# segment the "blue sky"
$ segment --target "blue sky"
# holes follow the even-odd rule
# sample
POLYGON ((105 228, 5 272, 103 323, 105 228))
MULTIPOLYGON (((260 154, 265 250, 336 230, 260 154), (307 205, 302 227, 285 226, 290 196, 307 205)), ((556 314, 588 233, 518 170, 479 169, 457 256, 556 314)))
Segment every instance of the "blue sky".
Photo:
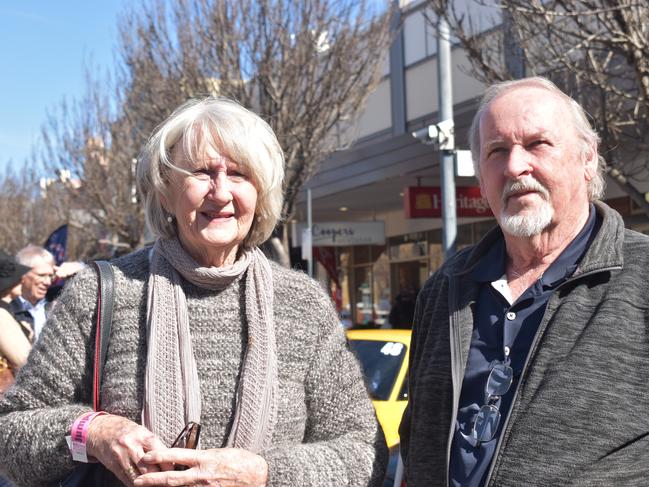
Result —
POLYGON ((117 38, 116 18, 128 4, 128 0, 0 0, 0 169, 11 160, 13 165, 22 165, 25 158, 29 156, 33 142, 37 140, 48 110, 52 111, 64 97, 70 99, 79 97, 84 92, 84 61, 103 68, 112 67, 117 38))

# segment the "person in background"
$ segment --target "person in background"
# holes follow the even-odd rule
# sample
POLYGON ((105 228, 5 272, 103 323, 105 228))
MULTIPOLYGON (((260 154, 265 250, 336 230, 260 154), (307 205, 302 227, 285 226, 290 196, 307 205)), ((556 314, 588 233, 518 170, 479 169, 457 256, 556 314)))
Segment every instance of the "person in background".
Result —
POLYGON ((56 276, 55 262, 52 254, 43 248, 35 245, 30 244, 20 250, 16 255, 17 262, 32 269, 24 275, 22 281, 22 294, 12 301, 12 308, 16 316, 31 323, 36 339, 40 334, 49 314, 50 303, 46 298, 46 294, 56 276))
POLYGON ((649 393, 649 237, 625 228, 621 215, 599 200, 604 191, 603 162, 598 153, 598 138, 580 105, 545 78, 535 77, 496 84, 486 90, 470 129, 471 148, 481 189, 498 223, 479 243, 455 254, 430 278, 421 292, 416 307, 409 368, 409 401, 400 427, 402 455, 408 487, 433 486, 537 486, 646 485, 649 477, 649 416, 642 413, 649 393))
MULTIPOLYGON (((11 301, 21 295, 21 279, 31 268, 17 263, 14 258, 0 249, 0 397, 13 384, 16 374, 26 362, 33 340, 33 332, 30 324, 16 319, 10 305, 11 301)), ((0 475, 0 487, 12 487, 11 483, 0 475)))
POLYGON ((14 314, 22 320, 30 323, 33 329, 35 340, 40 335, 55 297, 49 294, 53 283, 58 278, 65 279, 70 277, 84 267, 83 263, 74 261, 64 262, 59 266, 55 266, 55 260, 51 253, 42 247, 30 243, 16 254, 16 259, 20 264, 31 268, 31 271, 24 275, 22 282, 22 295, 13 300, 11 304, 14 314))
POLYGON ((407 268, 401 267, 399 270, 399 290, 395 298, 389 313, 388 321, 394 329, 411 329, 414 313, 416 301, 419 290, 415 288, 413 284, 415 278, 407 268))
POLYGON ((33 338, 33 331, 28 323, 16 320, 10 306, 11 301, 21 295, 21 280, 24 275, 29 272, 30 268, 17 263, 14 258, 0 250, 0 395, 11 385, 18 370, 26 363, 33 338))
POLYGON ((349 349, 329 296, 305 274, 270 263, 257 246, 269 237, 281 214, 284 161, 280 146, 270 127, 259 116, 222 97, 191 101, 179 107, 151 136, 137 168, 137 183, 145 205, 148 224, 158 237, 154 245, 111 261, 115 272, 115 303, 112 329, 101 389, 103 415, 93 416, 91 408, 93 343, 98 281, 93 269, 83 270, 66 285, 21 375, 0 404, 0 469, 22 486, 36 487, 66 476, 74 466, 65 438, 78 423, 88 424, 81 448, 108 469, 106 481, 111 487, 199 485, 253 487, 345 485, 361 487, 382 485, 387 459, 385 441, 366 390, 358 361, 349 349), (200 449, 170 448, 180 433, 200 428, 200 449))

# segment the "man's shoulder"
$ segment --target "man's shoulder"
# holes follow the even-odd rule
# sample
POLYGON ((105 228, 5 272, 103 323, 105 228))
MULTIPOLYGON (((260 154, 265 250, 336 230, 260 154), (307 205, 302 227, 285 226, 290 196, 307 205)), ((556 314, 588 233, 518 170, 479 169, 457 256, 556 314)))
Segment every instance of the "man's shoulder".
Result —
POLYGON ((477 246, 473 245, 462 249, 445 261, 437 270, 432 273, 423 286, 422 291, 430 290, 453 276, 458 276, 469 271, 469 259, 477 246))
POLYGON ((19 297, 17 297, 11 301, 9 305, 11 310, 14 312, 24 310, 24 301, 19 297))
POLYGON ((626 228, 625 231, 625 244, 629 245, 635 249, 636 248, 641 249, 646 254, 649 247, 649 235, 630 229, 626 228))
POLYGON ((624 235, 623 256, 623 272, 627 272, 636 270, 645 277, 647 268, 649 268, 649 236, 630 229, 625 229, 624 235))

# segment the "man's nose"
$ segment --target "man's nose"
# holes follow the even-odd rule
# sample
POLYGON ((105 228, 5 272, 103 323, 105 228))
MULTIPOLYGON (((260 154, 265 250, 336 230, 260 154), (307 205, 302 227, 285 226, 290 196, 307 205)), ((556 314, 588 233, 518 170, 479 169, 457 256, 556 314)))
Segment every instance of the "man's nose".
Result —
POLYGON ((529 174, 532 172, 532 166, 530 162, 530 156, 522 146, 518 145, 513 145, 509 152, 504 170, 505 176, 511 179, 516 179, 529 174))

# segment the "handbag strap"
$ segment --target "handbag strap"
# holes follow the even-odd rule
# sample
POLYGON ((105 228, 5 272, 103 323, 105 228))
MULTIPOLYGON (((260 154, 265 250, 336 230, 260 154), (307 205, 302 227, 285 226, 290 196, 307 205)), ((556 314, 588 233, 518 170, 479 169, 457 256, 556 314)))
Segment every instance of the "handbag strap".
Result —
POLYGON ((108 345, 110 338, 114 300, 114 274, 112 266, 106 261, 94 261, 93 264, 97 271, 98 277, 97 315, 96 328, 94 369, 93 374, 93 407, 95 411, 100 411, 100 390, 103 371, 106 359, 108 345))

